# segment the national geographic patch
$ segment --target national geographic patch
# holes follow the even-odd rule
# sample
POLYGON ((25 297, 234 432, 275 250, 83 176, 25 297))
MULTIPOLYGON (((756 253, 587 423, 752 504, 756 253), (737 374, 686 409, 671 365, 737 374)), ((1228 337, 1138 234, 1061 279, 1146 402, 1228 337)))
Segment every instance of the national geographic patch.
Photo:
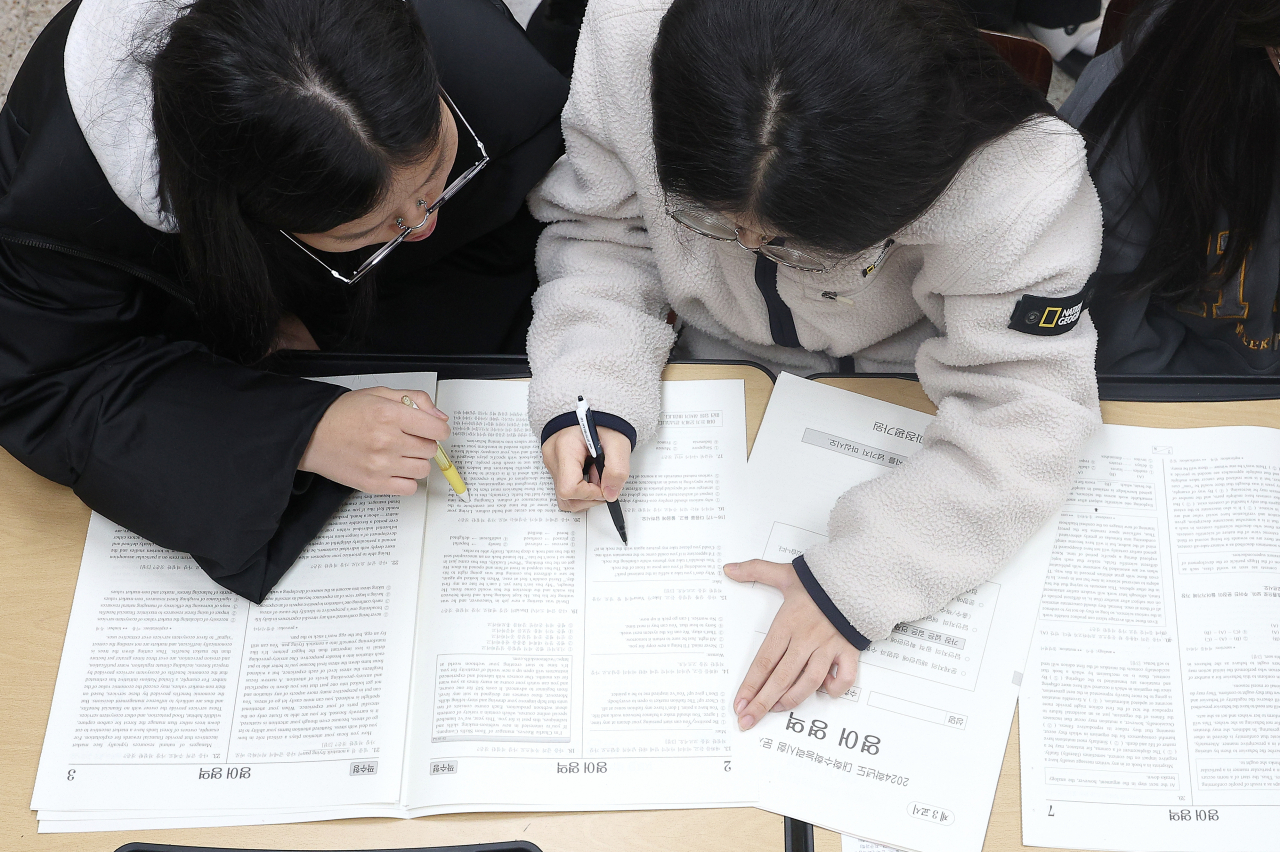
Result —
POLYGON ((1023 333, 1040 336, 1059 335, 1071 330, 1076 326, 1087 303, 1089 294, 1087 288, 1072 296, 1055 298, 1027 295, 1021 297, 1014 308, 1008 328, 1023 333))

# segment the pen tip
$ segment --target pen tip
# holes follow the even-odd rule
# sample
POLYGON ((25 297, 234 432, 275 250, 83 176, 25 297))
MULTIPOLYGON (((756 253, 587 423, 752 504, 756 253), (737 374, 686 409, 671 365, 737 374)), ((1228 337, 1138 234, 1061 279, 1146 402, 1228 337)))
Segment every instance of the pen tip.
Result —
POLYGON ((469 504, 471 502, 471 498, 469 490, 465 490, 459 494, 458 493, 459 498, 465 503, 469 504))
POLYGON ((620 533, 620 537, 624 545, 628 545, 628 541, 627 537, 625 533, 620 533))

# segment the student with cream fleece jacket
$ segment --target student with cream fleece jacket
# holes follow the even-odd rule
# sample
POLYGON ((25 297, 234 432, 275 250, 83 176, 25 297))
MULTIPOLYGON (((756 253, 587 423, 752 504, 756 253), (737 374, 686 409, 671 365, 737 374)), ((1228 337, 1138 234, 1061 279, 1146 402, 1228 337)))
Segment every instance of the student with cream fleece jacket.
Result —
POLYGON ((581 465, 568 418, 580 393, 632 447, 653 437, 659 412, 659 375, 678 338, 667 312, 681 318, 681 355, 748 358, 801 374, 833 369, 850 356, 860 371, 915 371, 939 411, 920 448, 901 468, 846 492, 829 516, 829 539, 786 566, 753 565, 730 576, 786 584, 790 568, 810 599, 806 619, 819 610, 839 635, 816 650, 785 630, 766 644, 736 704, 744 728, 769 709, 793 707, 821 683, 841 691, 852 683, 857 649, 889 635, 895 624, 934 613, 955 595, 988 579, 1059 506, 1071 485, 1078 450, 1100 421, 1093 362, 1096 335, 1083 306, 1083 285, 1098 261, 1102 222, 1081 139, 938 2, 918 0, 591 0, 583 27, 563 126, 568 150, 530 197, 533 214, 549 224, 539 244, 540 285, 528 342, 531 366, 530 415, 565 507, 576 508, 616 495, 626 464, 600 485, 571 482, 581 465), (804 271, 751 252, 779 236, 826 272, 804 271), (737 231, 738 241, 706 237, 708 216, 737 231))

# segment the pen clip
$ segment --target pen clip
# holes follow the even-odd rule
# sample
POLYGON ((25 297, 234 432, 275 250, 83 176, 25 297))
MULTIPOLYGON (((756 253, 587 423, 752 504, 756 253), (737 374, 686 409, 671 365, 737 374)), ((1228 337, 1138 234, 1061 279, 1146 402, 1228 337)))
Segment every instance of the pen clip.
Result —
POLYGON ((600 455, 599 449, 593 437, 588 418, 589 406, 583 396, 579 395, 576 412, 577 418, 589 455, 594 459, 600 455))

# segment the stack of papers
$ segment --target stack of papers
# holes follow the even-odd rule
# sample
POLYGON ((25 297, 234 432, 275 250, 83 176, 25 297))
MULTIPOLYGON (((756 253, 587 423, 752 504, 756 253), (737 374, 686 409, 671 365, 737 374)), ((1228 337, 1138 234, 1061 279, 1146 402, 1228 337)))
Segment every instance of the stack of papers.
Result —
POLYGON ((1047 528, 992 580, 863 652, 857 684, 844 696, 815 695, 793 711, 770 714, 751 732, 738 732, 730 703, 781 598, 773 589, 735 584, 722 575, 723 563, 761 557, 785 563, 825 535, 829 509, 846 489, 889 471, 883 459, 906 457, 918 444, 894 436, 927 429, 929 416, 784 375, 775 389, 748 466, 742 382, 665 382, 659 436, 636 451, 622 501, 632 544, 623 547, 603 506, 579 516, 560 513, 527 420, 525 383, 450 380, 413 374, 331 380, 425 389, 451 417, 450 454, 468 481, 471 504, 461 503, 438 475, 414 498, 354 496, 260 607, 215 586, 187 556, 162 550, 96 515, 91 523, 33 800, 42 832, 277 823, 345 817, 523 810, 585 810, 755 805, 868 839, 922 852, 979 852, 1054 532, 1047 528))

